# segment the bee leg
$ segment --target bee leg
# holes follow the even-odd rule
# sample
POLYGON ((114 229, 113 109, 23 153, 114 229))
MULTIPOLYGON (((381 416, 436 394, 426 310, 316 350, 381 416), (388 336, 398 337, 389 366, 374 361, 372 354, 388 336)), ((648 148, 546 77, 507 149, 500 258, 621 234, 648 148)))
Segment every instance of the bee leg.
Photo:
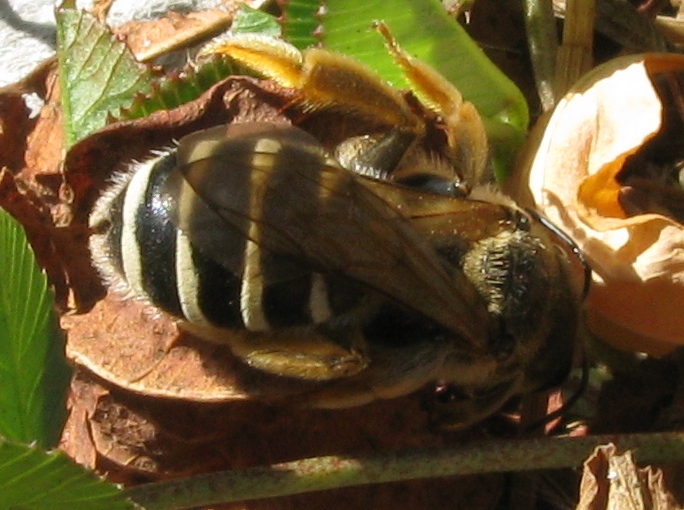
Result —
POLYGON ((391 34, 388 27, 382 22, 376 22, 375 27, 384 38, 388 49, 395 61, 402 69, 414 92, 423 104, 442 117, 445 124, 445 129, 452 158, 457 168, 461 170, 468 181, 472 183, 481 183, 488 161, 488 144, 484 124, 474 105, 464 100, 458 89, 432 67, 406 53, 398 44, 391 34))
POLYGON ((518 381, 514 379, 505 381, 477 392, 464 398, 455 397, 449 401, 439 401, 433 397, 428 406, 432 421, 441 429, 450 430, 457 430, 464 429, 493 414, 500 409, 512 398, 518 394, 518 381))
POLYGON ((418 135, 423 135, 425 125, 410 109, 400 92, 393 88, 373 71, 349 57, 314 48, 301 52, 294 47, 280 40, 253 34, 236 35, 216 41, 203 48, 200 55, 215 54, 224 55, 283 86, 299 91, 302 104, 308 109, 313 110, 331 107, 347 112, 351 111, 377 122, 382 122, 391 126, 402 126, 418 135))
POLYGON ((231 350, 247 364, 257 369, 277 375, 307 380, 323 381, 349 377, 365 369, 369 365, 363 349, 364 342, 361 332, 351 328, 345 334, 344 342, 340 342, 340 332, 333 338, 315 327, 298 327, 265 332, 231 331, 228 340, 231 350), (348 348, 341 344, 347 342, 348 348))
POLYGON ((335 158, 343 168, 372 178, 386 180, 399 165, 405 154, 412 145, 416 138, 415 134, 400 128, 394 128, 380 136, 363 136, 350 138, 339 144, 335 149, 335 158))

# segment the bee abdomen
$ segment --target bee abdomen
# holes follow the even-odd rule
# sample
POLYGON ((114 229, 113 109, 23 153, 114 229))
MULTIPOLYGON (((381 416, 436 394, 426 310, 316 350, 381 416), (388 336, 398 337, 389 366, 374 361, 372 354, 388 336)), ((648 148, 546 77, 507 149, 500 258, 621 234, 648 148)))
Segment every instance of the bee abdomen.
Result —
MULTIPOLYGON (((117 177, 118 182, 100 198, 91 216, 91 226, 96 232, 91 238, 91 248, 96 266, 108 281, 175 317, 195 324, 234 329, 243 328, 260 331, 327 321, 332 315, 356 304, 346 291, 330 297, 328 279, 282 257, 268 253, 236 230, 233 235, 221 237, 222 248, 226 253, 225 261, 217 262, 194 246, 189 234, 177 228, 178 204, 168 196, 166 182, 178 166, 174 149, 145 162, 135 164, 130 173, 117 177)), ((207 225, 207 232, 227 226, 207 225)), ((207 207, 201 203, 195 203, 192 207, 207 207)))

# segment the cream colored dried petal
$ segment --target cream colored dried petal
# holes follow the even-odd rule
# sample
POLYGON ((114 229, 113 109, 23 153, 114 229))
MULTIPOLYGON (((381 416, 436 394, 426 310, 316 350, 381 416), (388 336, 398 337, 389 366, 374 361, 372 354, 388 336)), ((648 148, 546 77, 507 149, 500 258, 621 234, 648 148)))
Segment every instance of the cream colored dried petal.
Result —
POLYGON ((634 153, 660 129, 662 105, 649 77, 655 72, 684 68, 684 57, 669 55, 641 55, 621 58, 594 70, 577 83, 559 104, 550 119, 539 144, 528 157, 527 187, 519 193, 529 195, 538 209, 571 235, 586 254, 595 272, 593 286, 587 303, 590 328, 619 347, 661 354, 667 350, 663 345, 684 343, 684 229, 681 224, 660 215, 648 214, 627 218, 616 200, 620 187, 614 178, 628 156, 634 153))

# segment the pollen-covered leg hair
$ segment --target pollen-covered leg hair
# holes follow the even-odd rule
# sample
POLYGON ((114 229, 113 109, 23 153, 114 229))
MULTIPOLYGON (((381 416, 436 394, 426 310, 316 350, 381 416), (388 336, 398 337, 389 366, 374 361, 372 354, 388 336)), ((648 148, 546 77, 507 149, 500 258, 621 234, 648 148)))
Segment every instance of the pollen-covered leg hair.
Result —
MULTIPOLYGON (((241 34, 221 39, 207 45, 200 54, 222 54, 283 86, 298 91, 300 104, 307 110, 334 108, 347 113, 351 112, 369 119, 402 129, 419 139, 425 136, 426 125, 411 108, 401 93, 369 68, 348 57, 321 49, 313 48, 301 52, 289 44, 270 37, 253 34, 241 34)), ((475 184, 481 181, 487 164, 488 156, 487 138, 483 122, 474 106, 463 99, 459 91, 436 70, 404 52, 391 35, 387 26, 380 22, 375 26, 385 39, 387 48, 397 64, 402 69, 414 92, 426 107, 442 118, 447 139, 448 158, 467 182, 475 184)))
POLYGON ((443 118, 449 146, 455 162, 470 183, 479 183, 484 173, 488 158, 488 148, 487 137, 483 122, 474 105, 464 100, 458 89, 433 68, 408 54, 401 48, 384 23, 378 22, 375 27, 385 39, 386 45, 396 62, 402 69, 414 92, 424 105, 443 118))
POLYGON ((373 120, 379 120, 393 126, 406 126, 407 131, 414 132, 419 136, 423 134, 424 126, 418 117, 412 112, 399 91, 393 88, 370 69, 351 58, 324 50, 313 48, 301 52, 287 43, 270 37, 252 34, 230 36, 211 43, 202 49, 200 55, 215 54, 224 55, 274 81, 280 85, 298 90, 301 95, 300 100, 305 107, 313 110, 332 107, 346 112, 350 111, 373 120))
MULTIPOLYGON (((215 330, 214 340, 223 343, 228 333, 232 352, 251 367, 277 375, 312 381, 328 381, 352 376, 366 369, 369 361, 365 355, 365 341, 359 328, 349 328, 344 334, 349 342, 349 347, 343 346, 334 338, 315 328, 305 326, 266 331, 222 331, 224 339, 220 338, 221 330, 215 330)), ((191 325, 184 325, 185 329, 207 339, 206 330, 198 329, 191 325)))

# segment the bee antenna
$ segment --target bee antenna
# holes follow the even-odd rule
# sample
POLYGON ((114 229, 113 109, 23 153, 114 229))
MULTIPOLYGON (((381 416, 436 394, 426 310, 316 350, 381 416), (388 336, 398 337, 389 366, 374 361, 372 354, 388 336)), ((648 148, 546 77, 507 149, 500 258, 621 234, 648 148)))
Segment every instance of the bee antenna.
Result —
POLYGON ((565 242, 577 257, 584 270, 584 282, 582 294, 582 299, 584 300, 588 294, 592 278, 592 270, 590 265, 584 254, 572 237, 539 212, 529 208, 525 208, 526 212, 565 242))

